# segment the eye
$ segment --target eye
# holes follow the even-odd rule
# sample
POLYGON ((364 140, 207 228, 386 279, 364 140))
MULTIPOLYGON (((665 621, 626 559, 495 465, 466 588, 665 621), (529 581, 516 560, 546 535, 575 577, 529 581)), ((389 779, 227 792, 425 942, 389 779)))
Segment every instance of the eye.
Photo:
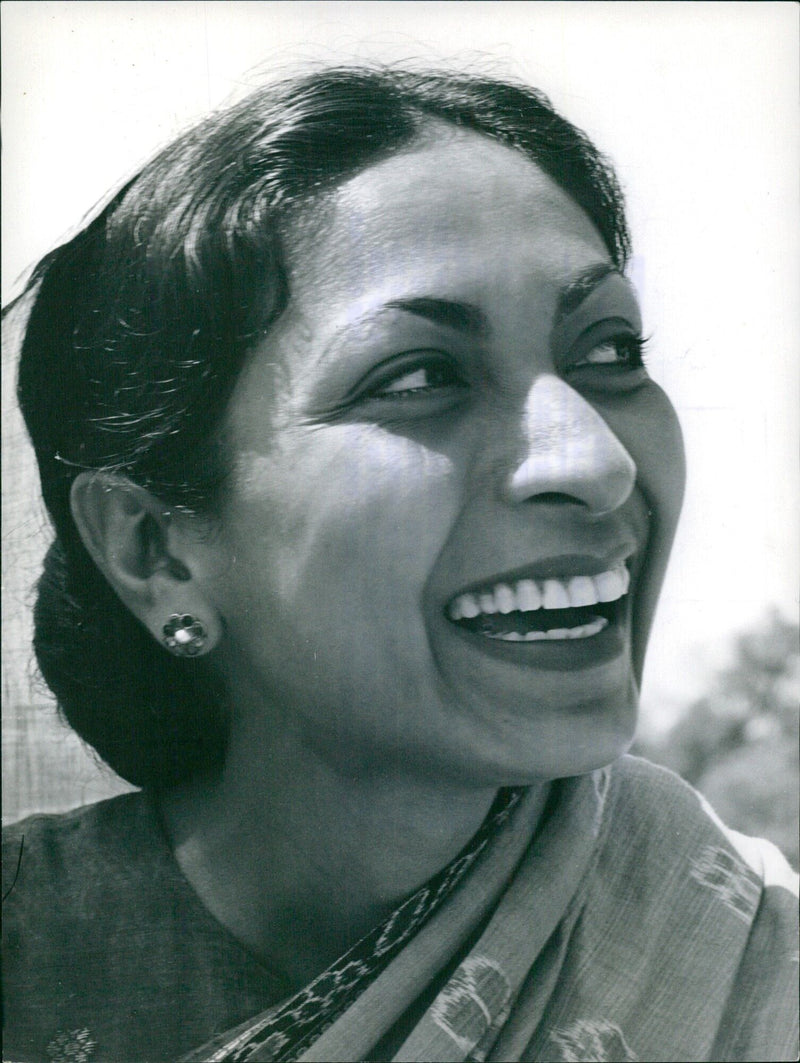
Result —
POLYGON ((633 335, 623 335, 606 339, 596 344, 589 349, 582 358, 571 363, 569 368, 573 370, 591 367, 607 366, 625 369, 642 369, 644 365, 643 355, 645 348, 645 342, 641 337, 633 335))
POLYGON ((434 396, 452 389, 463 388, 465 384, 464 378, 449 358, 435 352, 430 354, 416 352, 413 356, 402 359, 401 363, 385 367, 377 380, 369 382, 362 394, 365 398, 393 401, 434 396))

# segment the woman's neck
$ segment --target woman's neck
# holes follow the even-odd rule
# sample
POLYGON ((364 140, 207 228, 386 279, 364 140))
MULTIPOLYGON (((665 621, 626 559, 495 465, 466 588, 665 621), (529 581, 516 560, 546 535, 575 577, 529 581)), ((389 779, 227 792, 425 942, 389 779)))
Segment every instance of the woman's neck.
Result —
POLYGON ((244 944, 285 977, 293 990, 305 984, 384 918, 399 903, 454 858, 481 825, 495 797, 495 789, 465 788, 398 772, 342 773, 302 743, 273 742, 257 769, 232 756, 220 778, 212 783, 193 783, 165 796, 161 807, 179 865, 208 910, 244 944))

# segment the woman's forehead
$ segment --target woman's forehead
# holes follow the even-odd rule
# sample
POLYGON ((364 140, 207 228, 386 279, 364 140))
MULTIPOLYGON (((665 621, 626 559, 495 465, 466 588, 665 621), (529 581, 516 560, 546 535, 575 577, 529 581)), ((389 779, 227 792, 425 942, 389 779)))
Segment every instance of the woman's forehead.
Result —
POLYGON ((428 289, 468 291, 496 283, 529 291, 532 279, 550 280, 561 286, 590 264, 610 261, 606 247, 587 215, 556 182, 524 154, 481 135, 442 125, 443 135, 435 140, 431 137, 360 172, 312 207, 287 234, 287 255, 291 293, 301 299, 337 292, 357 301, 426 294, 428 289))

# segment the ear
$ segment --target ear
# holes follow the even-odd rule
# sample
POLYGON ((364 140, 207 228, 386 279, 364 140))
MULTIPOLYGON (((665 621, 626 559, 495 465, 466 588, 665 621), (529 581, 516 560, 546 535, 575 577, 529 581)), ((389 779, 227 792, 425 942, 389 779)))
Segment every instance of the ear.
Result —
POLYGON ((127 608, 144 624, 156 640, 181 656, 207 652, 218 644, 222 633, 221 619, 199 574, 204 570, 198 559, 204 537, 190 527, 190 518, 175 516, 167 506, 148 491, 120 476, 98 472, 83 472, 76 477, 71 490, 71 506, 73 518, 89 555, 127 608), (204 639, 193 639, 181 634, 181 619, 202 624, 204 639))

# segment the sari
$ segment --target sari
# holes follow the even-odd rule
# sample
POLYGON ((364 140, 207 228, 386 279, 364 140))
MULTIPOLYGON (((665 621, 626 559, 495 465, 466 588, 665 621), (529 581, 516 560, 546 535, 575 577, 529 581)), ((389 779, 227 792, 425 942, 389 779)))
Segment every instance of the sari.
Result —
MULTIPOLYGON (((395 937, 389 958, 349 984, 338 1009, 330 1006, 354 962, 345 956, 295 996, 208 1041, 183 1057, 185 1062, 394 1060, 398 1063, 492 1061, 780 1060, 797 1058, 797 970, 796 877, 774 845, 726 830, 699 794, 668 772, 629 756, 612 766, 555 784, 548 809, 534 832, 539 813, 533 794, 514 792, 466 855, 466 865, 405 936, 395 937), (316 1008, 315 1036, 291 1040, 292 1018, 301 1027, 316 1008)), ((378 944, 408 907, 408 901, 376 932, 378 944)))

